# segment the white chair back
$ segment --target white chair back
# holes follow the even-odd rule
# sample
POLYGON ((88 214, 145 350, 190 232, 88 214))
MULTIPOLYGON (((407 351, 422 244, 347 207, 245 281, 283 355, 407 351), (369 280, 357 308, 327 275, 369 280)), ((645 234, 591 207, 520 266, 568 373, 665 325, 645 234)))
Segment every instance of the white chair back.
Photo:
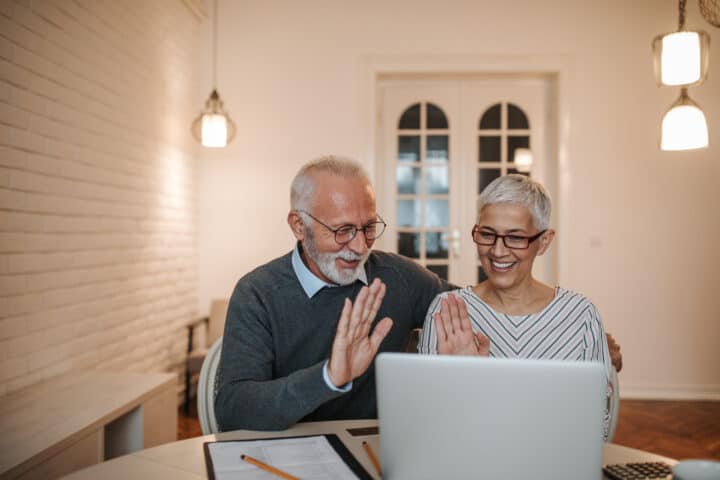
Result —
POLYGON ((222 343, 222 336, 213 343, 208 351, 201 368, 198 386, 197 400, 198 404, 198 415, 203 435, 206 435, 220 432, 216 420, 214 407, 217 379, 217 371, 220 359, 222 343))
POLYGON ((619 384, 618 375, 616 369, 613 367, 611 371, 610 383, 612 388, 612 391, 609 403, 609 413, 610 419, 609 423, 608 436, 606 440, 607 443, 611 443, 616 431, 620 407, 619 388, 619 384))

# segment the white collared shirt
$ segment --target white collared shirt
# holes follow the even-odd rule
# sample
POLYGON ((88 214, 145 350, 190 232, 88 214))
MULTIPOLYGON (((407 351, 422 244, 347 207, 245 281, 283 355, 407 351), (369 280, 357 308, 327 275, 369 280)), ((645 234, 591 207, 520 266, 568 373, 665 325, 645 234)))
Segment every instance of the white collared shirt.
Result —
MULTIPOLYGON (((293 251, 291 258, 292 265, 294 272, 307 296, 311 298, 324 287, 335 288, 339 285, 326 282, 318 277, 306 266, 301 257, 299 249, 300 242, 297 242, 293 251)), ((329 360, 326 360, 323 369, 323 377, 328 387, 332 390, 339 392, 347 392, 351 390, 353 382, 351 381, 340 387, 336 387, 329 378, 328 369, 329 360)), ((367 275, 363 267, 358 278, 363 284, 367 285, 367 275)))

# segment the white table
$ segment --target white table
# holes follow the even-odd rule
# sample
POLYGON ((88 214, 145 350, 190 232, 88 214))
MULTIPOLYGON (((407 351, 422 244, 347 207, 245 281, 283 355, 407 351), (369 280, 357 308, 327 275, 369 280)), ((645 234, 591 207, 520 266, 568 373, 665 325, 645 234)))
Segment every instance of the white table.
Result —
MULTIPOLYGON (((207 478, 203 449, 203 442, 219 440, 256 439, 273 437, 324 434, 336 434, 369 473, 379 479, 362 446, 362 440, 367 441, 379 457, 379 436, 375 434, 364 436, 352 436, 346 429, 376 427, 377 420, 356 420, 307 423, 298 424, 289 430, 280 432, 236 431, 193 438, 139 451, 75 473, 65 478, 75 480, 102 478, 108 480, 116 479, 141 478, 189 480, 207 478)), ((621 463, 647 461, 663 461, 674 465, 674 460, 639 450, 608 443, 605 448, 604 463, 621 463)))

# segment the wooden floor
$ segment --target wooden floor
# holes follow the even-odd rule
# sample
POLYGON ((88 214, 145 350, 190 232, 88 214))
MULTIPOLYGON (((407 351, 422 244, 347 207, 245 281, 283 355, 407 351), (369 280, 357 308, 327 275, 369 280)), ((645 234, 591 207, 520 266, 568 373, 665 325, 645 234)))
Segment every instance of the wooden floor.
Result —
MULTIPOLYGON (((705 458, 720 460, 720 402, 621 400, 620 413, 614 443, 648 451, 676 459, 705 458)), ((178 426, 178 440, 201 435, 195 402, 193 400, 190 415, 185 416, 184 407, 179 409, 178 426)))

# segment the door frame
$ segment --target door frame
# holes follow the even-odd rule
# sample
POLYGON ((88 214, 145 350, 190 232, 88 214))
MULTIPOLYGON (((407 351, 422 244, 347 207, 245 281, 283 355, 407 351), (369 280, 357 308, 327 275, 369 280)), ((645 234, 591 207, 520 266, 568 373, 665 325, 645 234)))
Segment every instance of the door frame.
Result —
MULTIPOLYGON (((548 122, 547 151, 555 157, 554 187, 556 198, 552 222, 560 232, 568 231, 569 222, 568 199, 570 179, 570 102, 569 85, 573 70, 572 57, 559 55, 490 56, 478 55, 381 55, 362 57, 360 61, 360 90, 358 110, 363 113, 367 134, 364 162, 374 183, 383 181, 377 173, 381 171, 380 160, 384 154, 379 140, 382 134, 379 128, 380 101, 378 85, 379 79, 400 76, 404 78, 413 76, 419 79, 440 78, 450 76, 454 78, 463 75, 485 77, 500 75, 520 76, 525 74, 546 76, 550 86, 548 107, 555 113, 548 122)), ((564 247, 563 235, 559 235, 555 241, 554 277, 557 284, 563 284, 569 275, 569 260, 568 249, 564 247)), ((387 199, 378 197, 378 204, 385 204, 387 199)), ((382 188, 376 188, 376 195, 383 196, 382 188)))

